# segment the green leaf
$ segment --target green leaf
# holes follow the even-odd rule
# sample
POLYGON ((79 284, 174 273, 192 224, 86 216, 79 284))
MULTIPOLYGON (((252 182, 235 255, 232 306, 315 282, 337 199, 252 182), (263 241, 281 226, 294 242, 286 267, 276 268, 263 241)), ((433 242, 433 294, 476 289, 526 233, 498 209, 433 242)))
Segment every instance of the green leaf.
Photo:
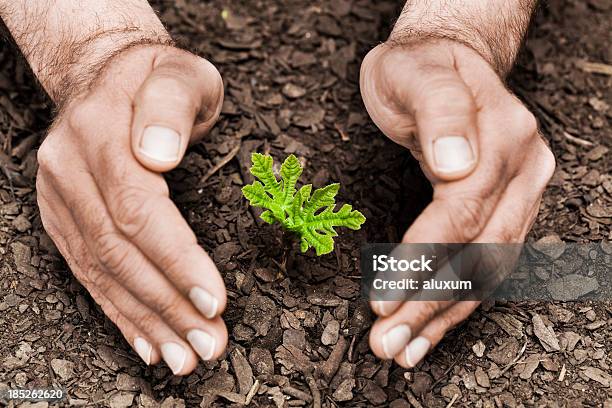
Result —
POLYGON ((276 178, 273 172, 273 160, 271 156, 259 154, 260 153, 252 153, 252 161, 253 165, 250 169, 251 174, 260 180, 263 184, 265 191, 269 192, 274 197, 277 195, 282 193, 281 189, 281 185, 276 178))
POLYGON ((296 156, 292 154, 286 158, 281 167, 280 175, 283 181, 283 203, 286 205, 291 204, 291 203, 296 192, 295 186, 303 170, 296 156))
POLYGON ((337 236, 337 233, 333 227, 347 227, 354 230, 358 230, 365 221, 365 216, 360 212, 352 209, 352 205, 344 204, 338 212, 333 212, 333 206, 326 207, 321 213, 314 215, 308 215, 301 227, 302 231, 302 238, 311 246, 315 248, 317 255, 327 254, 333 250, 333 237, 337 236))
POLYGON ((357 231, 365 221, 364 215, 347 204, 341 207, 339 211, 334 212, 335 204, 335 198, 341 186, 337 183, 312 191, 312 185, 308 184, 297 190, 296 185, 303 170, 298 159, 293 155, 288 156, 281 166, 280 175, 282 181, 278 180, 273 171, 273 160, 271 156, 252 153, 252 159, 253 165, 249 171, 259 180, 243 187, 242 191, 252 206, 259 207, 267 209, 260 216, 265 222, 272 223, 279 221, 284 228, 297 234, 300 238, 300 248, 303 253, 310 248, 314 248, 317 255, 323 255, 332 252, 334 248, 334 239, 337 235, 335 227, 346 227, 357 231))
POLYGON ((307 203, 304 208, 304 210, 307 214, 311 214, 323 207, 326 207, 335 204, 335 197, 339 191, 340 183, 334 183, 322 188, 315 190, 311 198, 307 203))
POLYGON ((275 220, 273 213, 269 210, 265 210, 260 216, 261 219, 266 222, 270 224, 273 224, 275 220))

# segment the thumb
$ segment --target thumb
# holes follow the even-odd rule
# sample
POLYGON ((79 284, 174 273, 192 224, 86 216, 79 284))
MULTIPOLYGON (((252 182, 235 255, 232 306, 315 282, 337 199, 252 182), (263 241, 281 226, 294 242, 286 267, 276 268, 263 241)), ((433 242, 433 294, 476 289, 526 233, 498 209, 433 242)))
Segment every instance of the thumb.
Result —
POLYGON ((152 71, 136 93, 133 103, 133 119, 131 140, 132 150, 138 161, 147 168, 156 172, 168 171, 176 167, 181 160, 190 142, 200 138, 209 131, 218 118, 223 100, 223 85, 220 75, 214 66, 205 60, 183 51, 173 50, 179 53, 172 52, 157 56, 154 62, 152 71))
POLYGON ((477 164, 478 154, 477 107, 472 92, 459 76, 456 70, 444 67, 429 68, 426 72, 414 77, 420 77, 420 84, 408 87, 409 99, 413 110, 417 128, 418 137, 427 167, 436 178, 447 181, 463 178, 473 171, 477 164))

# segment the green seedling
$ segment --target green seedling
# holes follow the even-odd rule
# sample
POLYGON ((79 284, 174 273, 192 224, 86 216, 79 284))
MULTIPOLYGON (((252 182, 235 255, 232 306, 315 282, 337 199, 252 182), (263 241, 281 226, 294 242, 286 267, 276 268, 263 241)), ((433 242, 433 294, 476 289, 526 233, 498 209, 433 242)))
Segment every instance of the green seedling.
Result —
POLYGON ((261 215, 261 219, 270 224, 279 222, 283 228, 298 235, 300 239, 300 250, 305 253, 310 247, 314 248, 318 256, 330 253, 334 248, 334 237, 338 235, 333 227, 346 227, 357 231, 366 220, 362 213, 352 209, 351 205, 345 204, 335 213, 335 197, 341 185, 336 183, 317 189, 313 193, 311 184, 304 185, 297 191, 296 184, 303 170, 297 158, 293 155, 289 155, 282 164, 280 172, 281 180, 278 180, 273 171, 273 157, 253 152, 250 173, 259 180, 243 187, 242 192, 252 206, 267 209, 261 215))

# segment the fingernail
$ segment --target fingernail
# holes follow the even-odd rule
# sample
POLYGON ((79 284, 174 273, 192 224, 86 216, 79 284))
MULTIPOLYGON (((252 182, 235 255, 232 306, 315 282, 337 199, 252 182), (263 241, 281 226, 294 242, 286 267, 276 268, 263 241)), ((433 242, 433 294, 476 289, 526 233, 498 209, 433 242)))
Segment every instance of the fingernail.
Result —
POLYGON ((149 126, 144 130, 140 145, 141 152, 147 156, 157 161, 166 162, 174 162, 178 160, 180 145, 180 137, 178 133, 171 129, 159 126, 149 126))
POLYGON ((192 330, 187 333, 187 339, 191 345, 198 354, 203 360, 210 360, 214 354, 216 341, 214 337, 203 331, 195 329, 192 330))
POLYGON ((186 356, 186 353, 182 346, 176 343, 170 342, 161 345, 161 350, 162 356, 166 363, 175 375, 181 372, 182 368, 183 368, 186 356))
POLYGON ((401 351, 406 345, 410 339, 411 335, 411 330, 409 326, 405 324, 401 324, 393 328, 388 331, 383 335, 382 340, 383 351, 387 359, 391 359, 401 351))
POLYGON ((137 353, 146 364, 150 366, 152 348, 151 344, 142 337, 136 337, 134 340, 134 348, 137 353))
POLYGON ((431 345, 430 341, 424 337, 421 336, 417 337, 409 343, 405 350, 406 358, 406 362, 409 367, 414 367, 420 362, 430 349, 431 345))
POLYGON ((452 173, 465 170, 472 166, 474 159, 474 155, 471 147, 467 139, 461 136, 446 136, 436 139, 433 143, 433 149, 434 161, 437 171, 441 173, 452 173))
POLYGON ((193 287, 189 293, 189 297, 198 310, 207 318, 210 319, 214 318, 217 314, 218 308, 218 300, 207 291, 201 288, 197 287, 193 287))
POLYGON ((386 316, 385 303, 385 301, 374 301, 373 304, 374 308, 373 308, 376 313, 381 316, 386 316))

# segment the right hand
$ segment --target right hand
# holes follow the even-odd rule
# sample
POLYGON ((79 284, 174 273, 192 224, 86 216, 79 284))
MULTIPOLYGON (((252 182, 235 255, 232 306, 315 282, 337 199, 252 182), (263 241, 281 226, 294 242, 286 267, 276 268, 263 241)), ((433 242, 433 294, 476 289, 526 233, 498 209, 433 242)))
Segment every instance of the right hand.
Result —
MULTIPOLYGON (((507 88, 492 67, 479 53, 458 42, 437 40, 433 41, 418 41, 400 47, 387 42, 374 48, 365 58, 361 70, 361 91, 365 105, 372 119, 389 138, 410 150, 419 161, 434 190, 433 200, 405 233, 402 243, 522 243, 537 215, 542 194, 555 169, 554 156, 538 132, 536 118, 507 88)), ((406 368, 414 367, 443 337, 447 331, 468 317, 478 305, 479 301, 401 300, 371 301, 374 312, 379 316, 370 333, 370 344, 375 354, 382 358, 394 358, 397 363, 406 368)), ((486 275, 482 283, 499 283, 506 275, 486 275)), ((501 268, 495 272, 507 271, 501 268)))
POLYGON ((197 366, 198 355, 205 360, 217 358, 223 353, 227 342, 227 330, 220 316, 227 304, 223 280, 210 258, 198 244, 195 235, 170 199, 168 187, 160 173, 178 165, 188 145, 208 132, 218 118, 223 99, 223 84, 219 73, 211 63, 187 52, 167 46, 147 45, 126 50, 112 60, 86 93, 68 102, 38 152, 37 197, 43 224, 75 275, 146 363, 155 364, 163 358, 176 376, 188 374, 197 366))

